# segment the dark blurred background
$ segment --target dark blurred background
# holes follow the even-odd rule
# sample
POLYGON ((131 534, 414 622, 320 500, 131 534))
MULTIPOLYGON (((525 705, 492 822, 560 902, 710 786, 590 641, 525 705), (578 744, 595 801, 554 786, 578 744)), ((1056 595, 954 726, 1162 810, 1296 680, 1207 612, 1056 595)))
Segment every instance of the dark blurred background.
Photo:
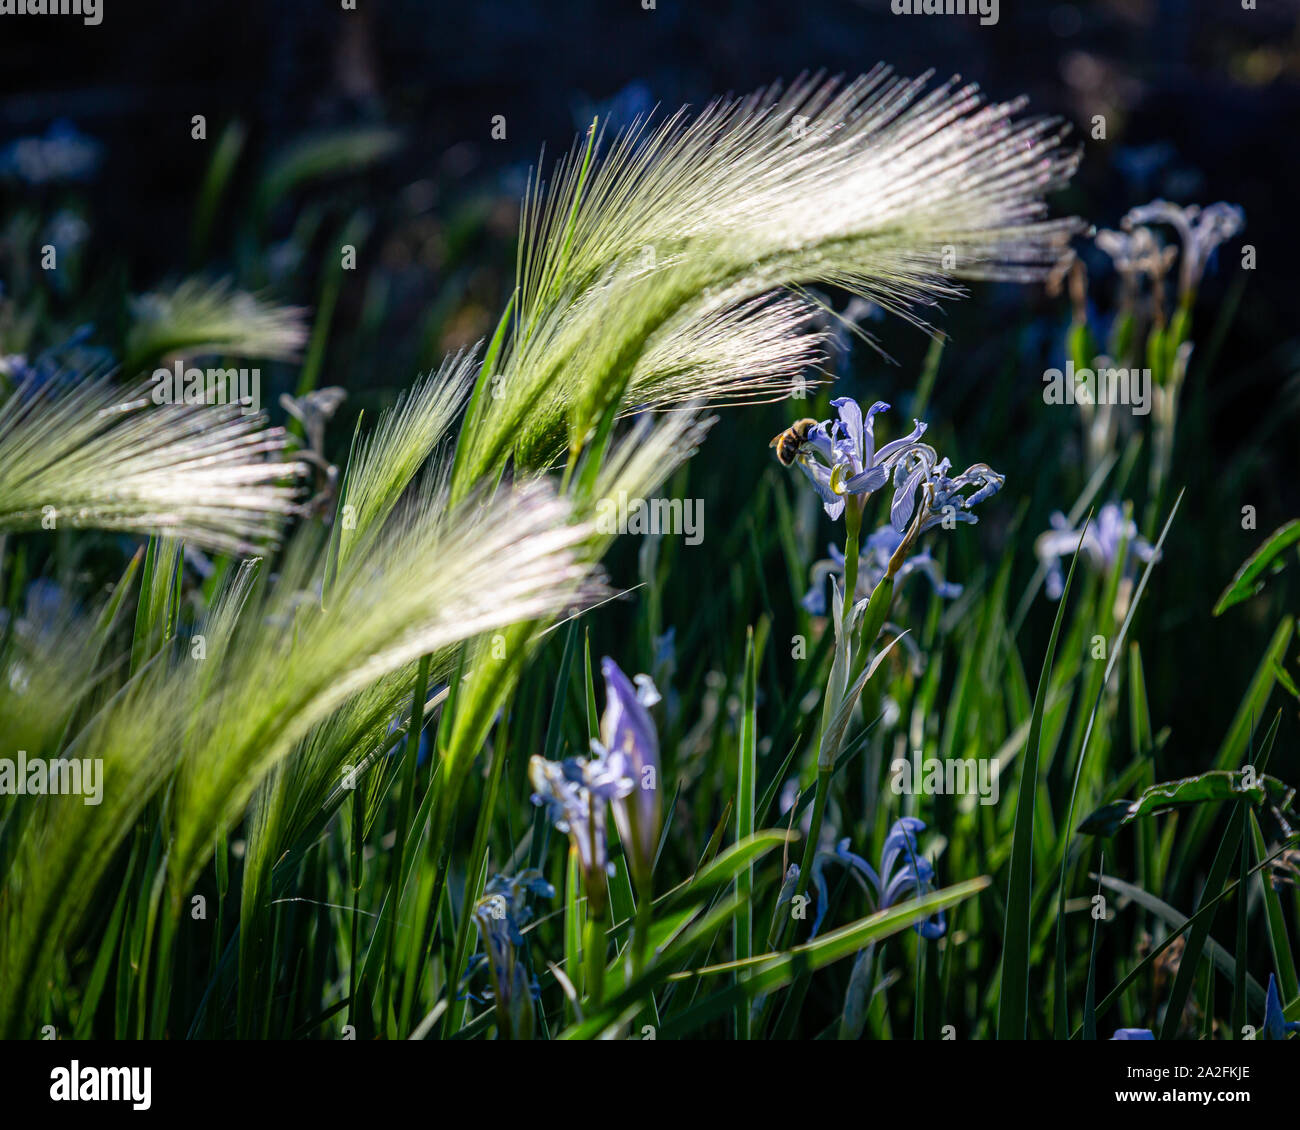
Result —
POLYGON ((502 170, 534 162, 544 142, 554 156, 596 109, 628 113, 657 103, 673 108, 815 70, 852 75, 884 60, 905 74, 931 70, 977 80, 994 99, 1029 94, 1034 108, 1088 127, 1094 114, 1107 116, 1107 140, 1089 142, 1079 183, 1089 220, 1112 226, 1126 208, 1160 193, 1177 200, 1231 199, 1247 208, 1250 236, 1272 252, 1260 255, 1261 281, 1289 277, 1287 215, 1279 200, 1300 162, 1293 136, 1300 114, 1300 0, 1262 0, 1250 11, 1238 0, 1105 0, 1093 3, 1002 0, 998 24, 983 27, 972 17, 894 16, 887 0, 802 0, 796 3, 658 0, 650 11, 638 0, 485 0, 464 4, 358 0, 356 11, 344 11, 339 0, 195 0, 103 0, 102 24, 85 28, 76 17, 9 17, 0 22, 0 139, 35 134, 62 117, 107 146, 94 203, 142 276, 174 264, 170 235, 184 230, 210 148, 190 142, 190 115, 206 114, 211 138, 232 118, 250 127, 254 150, 269 152, 311 130, 380 122, 400 127, 407 145, 384 170, 393 187, 433 175, 444 193, 458 181, 480 186, 502 170), (491 117, 506 116, 506 140, 489 140, 491 117))
MULTIPOLYGON (((318 306, 322 271, 350 217, 366 221, 358 278, 340 291, 320 383, 348 385, 351 412, 491 331, 511 282, 518 196, 544 144, 549 159, 564 151, 597 112, 615 125, 657 104, 670 109, 816 70, 854 75, 883 60, 905 73, 962 74, 999 100, 1027 93, 1033 109, 1070 120, 1085 157, 1075 185, 1052 205, 1112 228, 1129 208, 1159 196, 1183 203, 1227 200, 1246 209, 1246 234, 1222 251, 1204 285, 1194 335, 1204 356, 1233 281, 1242 241, 1257 247, 1257 262, 1217 340, 1213 372, 1192 370, 1176 468, 1197 468, 1197 483, 1171 542, 1171 554, 1200 568, 1169 580, 1189 589, 1157 623, 1161 698, 1173 697, 1218 736, 1275 621, 1267 607, 1238 610, 1235 628, 1214 624, 1235 647, 1240 625, 1249 626, 1227 696, 1216 695, 1213 664, 1184 681, 1185 656, 1218 652, 1203 614, 1233 569, 1273 527, 1300 513, 1295 436, 1300 346, 1291 197, 1299 190, 1300 0, 1102 0, 1092 3, 1003 0, 996 26, 969 17, 895 16, 887 0, 800 0, 796 3, 611 0, 487 0, 463 4, 360 0, 353 12, 336 0, 198 2, 103 0, 103 23, 89 28, 73 17, 0 17, 0 147, 64 120, 101 147, 97 166, 75 187, 0 175, 0 266, 14 208, 39 204, 47 213, 68 199, 89 232, 82 267, 90 285, 139 293, 195 268, 263 285, 277 299, 318 306), (240 243, 260 178, 282 152, 303 139, 362 125, 395 128, 402 143, 393 154, 271 209, 255 247, 240 243), (189 258, 197 192, 224 129, 235 121, 248 129, 234 178, 201 260, 189 258), (1258 531, 1240 530, 1241 505, 1258 508, 1258 531), (315 251, 274 262, 295 241, 314 240, 315 251), (208 141, 191 140, 192 115, 206 115, 208 141), (505 139, 491 138, 494 115, 505 117, 505 139), (1094 116, 1105 116, 1105 139, 1092 138, 1094 116)), ((938 320, 953 339, 935 395, 936 414, 1004 448, 955 454, 1010 466, 1033 507, 1026 530, 1044 529, 1047 511, 1070 502, 1059 468, 1079 456, 1072 421, 1043 419, 1040 374, 1060 352, 1068 308, 1036 288, 986 286, 938 320)), ((928 345, 922 334, 898 324, 877 332, 897 365, 858 359, 853 395, 904 397, 928 345)), ((786 405, 761 410, 762 443, 745 457, 762 473, 766 438, 790 420, 786 405)), ((710 443, 749 446, 756 423, 727 418, 710 443)), ((1095 299, 1103 308, 1113 278, 1093 256, 1095 299)), ((1023 653, 1042 653, 1038 617, 1023 653)), ((996 517, 980 528, 986 543, 1000 532, 996 517)))

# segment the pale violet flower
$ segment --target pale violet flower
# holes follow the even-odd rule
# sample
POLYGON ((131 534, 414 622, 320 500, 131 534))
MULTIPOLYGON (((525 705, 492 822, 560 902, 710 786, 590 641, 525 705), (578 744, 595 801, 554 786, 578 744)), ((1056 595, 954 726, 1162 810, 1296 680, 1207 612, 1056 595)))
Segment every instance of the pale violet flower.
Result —
POLYGON ((890 407, 886 402, 877 401, 864 413, 855 400, 845 397, 831 401, 839 419, 824 421, 810 429, 796 460, 822 499, 827 514, 835 520, 844 512, 844 495, 873 493, 887 484, 893 464, 916 446, 927 425, 916 420, 911 434, 876 448, 874 436, 874 416, 890 407))
POLYGON ((1138 534, 1136 525, 1116 502, 1108 502, 1098 512, 1095 520, 1089 524, 1086 533, 1071 527, 1064 514, 1057 512, 1050 517, 1052 529, 1039 536, 1035 545, 1036 556, 1047 566, 1045 589, 1049 599, 1059 600, 1065 585, 1061 560, 1076 552, 1082 536, 1082 554, 1091 566, 1100 571, 1113 568, 1118 558, 1121 545, 1127 542, 1128 554, 1124 566, 1127 572, 1133 559, 1148 563, 1155 555, 1155 549, 1138 534))
POLYGON ((607 802, 630 795, 634 782, 622 772, 623 761, 599 755, 590 759, 569 758, 557 763, 535 755, 530 760, 530 778, 534 791, 531 799, 534 804, 545 808, 555 828, 568 836, 579 857, 590 895, 598 886, 598 879, 612 870, 607 851, 607 802))
POLYGON ((1100 230, 1094 238, 1095 245, 1110 257, 1116 270, 1124 280, 1134 284, 1140 276, 1145 275, 1158 279, 1163 278, 1168 272, 1177 256, 1177 248, 1172 246, 1162 247, 1158 242, 1151 228, 1144 226, 1137 226, 1128 231, 1100 230))
POLYGON ((1110 1040, 1155 1040, 1153 1032, 1149 1029, 1136 1028, 1118 1028, 1110 1040))
POLYGON ((631 682, 612 659, 606 658, 601 663, 606 685, 606 707, 602 716, 600 740, 593 740, 591 758, 569 758, 557 763, 535 755, 529 761, 534 804, 545 807, 556 829, 568 836, 580 859, 589 898, 598 905, 603 896, 603 878, 614 870, 608 857, 607 806, 611 806, 632 874, 643 885, 649 881, 662 820, 658 786, 658 738, 647 708, 660 700, 650 676, 639 675, 631 682))

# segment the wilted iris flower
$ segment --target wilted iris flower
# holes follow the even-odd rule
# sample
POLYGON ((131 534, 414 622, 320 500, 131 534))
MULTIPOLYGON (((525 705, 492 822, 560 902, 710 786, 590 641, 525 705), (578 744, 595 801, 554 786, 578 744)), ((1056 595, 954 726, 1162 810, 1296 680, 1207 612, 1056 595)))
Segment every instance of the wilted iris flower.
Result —
POLYGON ((526 902, 528 893, 549 899, 554 896, 554 888, 536 870, 528 870, 515 877, 496 875, 485 887, 483 897, 475 904, 474 919, 482 940, 497 1013, 498 1029, 503 1038, 529 1039, 532 1035, 537 987, 523 954, 525 943, 522 929, 532 914, 526 902))
POLYGON ((1274 975, 1270 973, 1266 999, 1265 1017, 1262 1031, 1264 1040, 1284 1040, 1290 1032, 1300 1032, 1300 1021, 1286 1022, 1277 988, 1274 975))
POLYGON ((1177 247, 1161 246, 1151 228, 1139 225, 1125 231, 1100 230, 1094 240, 1097 247, 1109 256, 1127 291, 1133 293, 1144 276, 1159 284, 1167 274, 1177 257, 1177 247))
MULTIPOLYGON (((819 851, 814 859, 812 880, 816 891, 817 910, 809 937, 816 937, 828 907, 829 890, 824 868, 831 862, 848 867, 866 880, 875 898, 877 910, 884 910, 905 897, 929 893, 933 889, 934 871, 932 864, 919 852, 916 835, 925 829, 925 823, 914 817, 902 817, 892 825, 884 843, 878 872, 864 859, 851 851, 849 838, 840 839, 833 851, 819 851)), ((944 913, 940 911, 931 918, 916 924, 914 928, 924 938, 935 939, 946 933, 944 913)), ((798 864, 791 864, 778 897, 778 906, 790 901, 794 894, 800 873, 798 864)))
POLYGON ((615 798, 629 796, 634 782, 621 773, 622 763, 603 755, 590 758, 569 758, 557 763, 535 755, 530 760, 530 779, 534 789, 532 803, 546 808, 555 828, 568 836, 579 857, 587 893, 594 914, 604 907, 604 878, 612 870, 608 857, 606 804, 615 798))
POLYGON ((1182 247, 1182 260, 1180 270, 1180 296, 1186 298, 1194 293, 1201 280, 1210 257, 1219 245, 1243 229, 1245 221, 1243 208, 1223 202, 1217 202, 1202 209, 1196 205, 1180 206, 1164 200, 1155 200, 1145 205, 1134 208, 1123 219, 1123 227, 1129 231, 1136 225, 1159 223, 1169 224, 1178 231, 1182 247))
POLYGON ((972 510, 976 505, 997 493, 1004 485, 1005 477, 984 463, 974 464, 957 476, 950 475, 951 463, 947 458, 930 463, 932 453, 929 449, 913 452, 908 460, 897 462, 895 469, 895 493, 891 508, 891 521, 895 529, 908 532, 909 545, 919 535, 936 526, 953 529, 957 522, 976 524, 979 520, 972 510))
POLYGON ((606 687, 606 705, 601 721, 601 739, 592 746, 597 759, 605 761, 610 771, 619 781, 631 781, 630 791, 612 790, 609 795, 617 828, 627 856, 630 872, 639 889, 644 890, 652 872, 662 820, 662 812, 658 779, 659 767, 658 737, 647 708, 660 701, 660 695, 649 675, 639 675, 631 681, 613 660, 607 657, 602 660, 602 672, 606 687))
MULTIPOLYGON (((864 538, 860 552, 858 577, 854 600, 866 598, 887 572, 890 562, 903 540, 903 534, 888 523, 864 538)), ((800 603, 813 615, 824 616, 827 611, 825 590, 827 578, 833 575, 843 580, 845 563, 844 553, 833 544, 828 547, 830 557, 814 563, 811 572, 813 585, 800 603)), ((905 558, 895 574, 896 581, 900 581, 914 573, 926 576, 935 593, 943 599, 954 599, 962 593, 962 585, 945 581, 941 566, 926 550, 905 558)))
MULTIPOLYGON (((1048 568, 1045 586, 1049 599, 1058 600, 1065 586, 1061 559, 1074 553, 1082 538, 1082 553, 1091 566, 1099 570, 1113 568, 1118 558, 1121 545, 1126 542, 1128 553, 1137 560, 1148 563, 1155 555, 1154 547, 1138 535, 1136 524, 1127 517, 1119 504, 1110 501, 1099 510, 1095 521, 1089 524, 1086 533, 1072 528, 1064 514, 1056 512, 1050 518, 1053 529, 1039 536, 1035 546, 1036 555, 1048 568)), ((1126 571, 1130 563, 1127 559, 1125 565, 1126 571)))
POLYGON ((649 880, 661 822, 657 784, 658 739, 646 708, 660 699, 649 676, 638 675, 635 686, 610 658, 601 661, 607 689, 607 700, 601 728, 601 740, 592 742, 593 757, 552 762, 534 754, 530 762, 530 778, 534 788, 533 803, 546 807, 556 829, 568 835, 580 858, 592 913, 599 915, 604 908, 604 877, 612 871, 608 856, 606 803, 611 804, 633 875, 643 884, 649 880))

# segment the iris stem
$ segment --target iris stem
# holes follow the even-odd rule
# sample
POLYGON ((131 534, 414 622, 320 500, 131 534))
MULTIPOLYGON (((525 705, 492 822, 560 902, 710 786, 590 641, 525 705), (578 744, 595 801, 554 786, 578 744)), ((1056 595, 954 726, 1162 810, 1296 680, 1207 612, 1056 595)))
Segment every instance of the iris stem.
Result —
POLYGON ((860 536, 863 513, 863 499, 859 496, 851 495, 846 498, 845 513, 846 534, 845 541, 845 574, 844 599, 847 607, 851 608, 855 602, 855 596, 859 564, 860 536))
POLYGON ((605 959, 605 933, 603 914, 595 913, 588 917, 585 925, 584 938, 584 955, 587 963, 586 980, 588 1011, 598 1010, 603 1002, 605 959))

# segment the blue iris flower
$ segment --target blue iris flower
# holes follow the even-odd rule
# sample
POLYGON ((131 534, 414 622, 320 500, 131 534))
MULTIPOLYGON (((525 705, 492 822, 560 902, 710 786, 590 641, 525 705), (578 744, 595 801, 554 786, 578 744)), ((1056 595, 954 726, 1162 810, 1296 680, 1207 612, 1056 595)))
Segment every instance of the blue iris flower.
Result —
POLYGON ((84 135, 69 121, 60 118, 50 125, 45 135, 22 138, 0 147, 0 178, 13 178, 33 187, 63 182, 83 181, 92 177, 100 164, 103 148, 99 142, 84 135))
POLYGON ((598 899, 603 885, 600 880, 613 871, 608 856, 607 827, 607 803, 625 798, 632 793, 635 783, 627 774, 627 764, 625 758, 599 753, 591 758, 570 758, 555 763, 535 754, 530 760, 529 776, 534 790, 531 798, 534 804, 545 808, 555 828, 568 836, 579 857, 589 898, 598 899))
MULTIPOLYGON (((817 910, 809 937, 817 935, 828 908, 829 889, 825 874, 825 867, 832 863, 845 866, 865 880, 875 897, 877 910, 884 910, 906 897, 919 896, 932 891, 935 874, 933 866, 919 851, 916 836, 927 827, 916 817, 902 817, 892 825, 883 844, 879 873, 864 859, 851 851, 849 838, 840 839, 833 851, 819 851, 814 859, 812 880, 816 893, 817 910)), ((924 938, 937 939, 946 932, 945 918, 941 910, 932 917, 916 924, 914 928, 924 938)), ((793 863, 787 872, 778 900, 778 907, 792 899, 799 876, 799 866, 793 863)))
MULTIPOLYGON (((975 506, 1000 491, 1006 478, 983 463, 975 464, 955 476, 950 461, 920 440, 928 425, 917 419, 910 434, 876 447, 874 433, 874 417, 889 407, 885 402, 875 402, 865 413, 850 397, 832 400, 838 418, 810 426, 796 457, 797 464, 808 477, 832 520, 843 514, 847 495, 869 495, 892 484, 891 524, 897 535, 893 550, 905 556, 921 534, 937 525, 952 528, 957 522, 976 524, 975 506)), ((905 561, 886 556, 886 576, 897 577, 905 561)), ((914 568, 931 568, 928 557, 919 557, 914 568)), ((883 545, 884 531, 871 535, 883 545)))
POLYGON ((95 333, 95 325, 87 323, 77 328, 64 340, 49 347, 33 357, 18 355, 0 356, 0 387, 8 386, 19 389, 23 395, 35 395, 49 388, 59 389, 73 385, 86 375, 105 372, 116 363, 111 350, 91 343, 95 333))
POLYGON ((614 661, 606 657, 601 664, 606 684, 606 707, 602 716, 600 740, 592 742, 592 756, 554 762, 534 754, 529 767, 533 803, 545 808, 555 828, 568 836, 579 857, 589 898, 598 909, 604 897, 604 877, 612 872, 607 843, 607 805, 613 807, 615 820, 632 872, 640 885, 648 882, 659 835, 661 812, 658 785, 658 738, 648 710, 660 697, 650 677, 642 674, 630 681, 614 661))
POLYGON ((844 511, 844 496, 851 494, 868 494, 884 487, 889 481, 891 469, 897 461, 916 447, 927 425, 916 420, 911 434, 875 448, 874 417, 890 407, 886 402, 876 401, 864 414, 859 404, 850 397, 832 400, 838 419, 820 423, 810 429, 796 460, 821 497, 827 514, 836 520, 844 511))

